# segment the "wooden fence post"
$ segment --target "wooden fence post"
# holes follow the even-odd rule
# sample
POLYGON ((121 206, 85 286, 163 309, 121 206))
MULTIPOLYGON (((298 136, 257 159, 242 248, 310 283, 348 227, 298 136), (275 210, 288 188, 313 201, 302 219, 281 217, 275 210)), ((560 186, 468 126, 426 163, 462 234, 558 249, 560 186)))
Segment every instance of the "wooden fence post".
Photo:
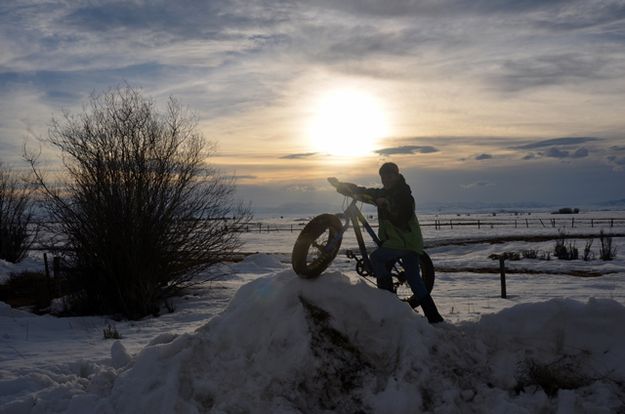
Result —
POLYGON ((53 275, 55 279, 59 278, 60 276, 60 256, 54 256, 53 259, 53 275))
POLYGON ((49 281, 50 277, 49 266, 48 264, 47 253, 45 253, 43 254, 44 262, 45 273, 49 281))
POLYGON ((49 297, 51 298, 53 297, 52 286, 52 282, 49 270, 48 262, 47 257, 47 253, 43 253, 44 262, 45 272, 49 297))
POLYGON ((507 298, 506 287, 505 265, 505 258, 503 254, 499 257, 500 268, 500 272, 501 292, 501 298, 507 298))

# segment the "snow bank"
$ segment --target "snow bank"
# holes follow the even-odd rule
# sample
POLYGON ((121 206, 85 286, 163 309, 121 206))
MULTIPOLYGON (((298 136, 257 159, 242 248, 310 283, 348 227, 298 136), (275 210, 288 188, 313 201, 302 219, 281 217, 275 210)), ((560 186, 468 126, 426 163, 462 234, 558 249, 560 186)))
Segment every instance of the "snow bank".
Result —
POLYGON ((21 261, 17 263, 13 263, 0 259, 0 284, 6 283, 10 277, 12 273, 16 274, 28 271, 43 271, 43 261, 34 257, 28 256, 21 261))
POLYGON ((285 267, 285 265, 280 262, 279 258, 273 255, 257 253, 246 256, 242 261, 233 265, 233 270, 240 272, 256 273, 260 270, 273 270, 285 267))
POLYGON ((313 412, 323 409, 344 412, 353 412, 380 404, 389 399, 385 391, 388 386, 391 394, 404 395, 403 405, 412 407, 421 405, 419 393, 409 390, 409 382, 388 381, 393 373, 403 375, 407 368, 414 381, 425 380, 425 367, 419 369, 419 361, 428 356, 427 343, 432 340, 432 331, 425 322, 392 296, 360 284, 352 285, 347 277, 337 273, 327 275, 317 281, 302 280, 289 270, 276 275, 259 279, 244 286, 237 293, 226 311, 212 320, 195 334, 178 337, 170 343, 146 348, 137 356, 134 366, 118 378, 112 391, 111 403, 114 408, 137 412, 161 409, 166 412, 313 412), (412 363, 392 368, 398 360, 409 359, 412 363))
POLYGON ((495 413, 540 412, 613 412, 624 405, 625 357, 625 307, 611 300, 592 300, 585 304, 567 299, 519 305, 470 323, 430 325, 392 294, 369 287, 335 271, 314 280, 301 280, 290 269, 251 281, 239 289, 226 310, 192 334, 159 336, 132 358, 120 343, 114 343, 110 362, 99 364, 78 363, 78 367, 60 367, 58 373, 34 374, 0 381, 0 412, 201 413, 309 413, 332 412, 342 413, 487 412, 495 413))
POLYGON ((220 280, 229 280, 231 279, 245 281, 255 279, 262 275, 273 274, 280 270, 285 269, 291 266, 281 262, 279 256, 270 254, 256 253, 247 256, 240 262, 229 265, 230 272, 220 277, 220 280))

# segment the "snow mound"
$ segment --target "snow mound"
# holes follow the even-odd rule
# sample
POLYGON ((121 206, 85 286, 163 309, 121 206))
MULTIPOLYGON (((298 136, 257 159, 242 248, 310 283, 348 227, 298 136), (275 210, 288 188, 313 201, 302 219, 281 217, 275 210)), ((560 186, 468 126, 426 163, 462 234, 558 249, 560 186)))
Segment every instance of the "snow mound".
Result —
POLYGON ((60 386, 55 378, 37 379, 17 379, 0 385, 0 394, 14 392, 22 380, 31 392, 18 394, 8 407, 25 412, 68 412, 135 413, 139 412, 214 413, 344 413, 485 412, 498 413, 537 412, 613 412, 623 407, 625 372, 625 332, 625 307, 611 300, 591 300, 586 304, 569 300, 519 305, 472 323, 432 325, 389 292, 381 291, 339 273, 328 273, 315 280, 300 279, 290 269, 251 281, 238 290, 227 309, 192 334, 159 336, 132 358, 118 342, 112 346, 111 367, 89 367, 79 381, 60 386))
POLYGON ((15 318, 20 318, 22 317, 27 318, 32 316, 32 314, 28 312, 17 309, 12 308, 9 304, 0 301, 0 317, 15 318))
POLYGON ((415 381, 425 380, 426 367, 414 369, 428 354, 427 344, 433 340, 433 332, 427 323, 389 293, 378 291, 360 283, 353 285, 347 277, 339 273, 329 274, 315 281, 302 280, 289 270, 272 276, 261 278, 241 287, 226 310, 192 335, 182 335, 167 345, 147 347, 137 356, 134 366, 119 377, 112 391, 111 402, 114 408, 134 412, 160 409, 166 412, 314 412, 322 410, 353 412, 373 407, 388 399, 388 391, 395 397, 403 394, 403 405, 408 407, 420 406, 420 394, 409 389, 411 383, 394 381, 392 376, 408 370, 415 381), (393 368, 399 358, 415 362, 393 368))

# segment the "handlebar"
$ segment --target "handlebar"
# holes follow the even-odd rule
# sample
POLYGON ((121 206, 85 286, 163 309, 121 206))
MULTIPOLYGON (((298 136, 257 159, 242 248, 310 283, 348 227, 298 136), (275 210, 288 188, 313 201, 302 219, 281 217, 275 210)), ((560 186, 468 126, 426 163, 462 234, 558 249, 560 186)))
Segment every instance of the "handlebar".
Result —
POLYGON ((338 188, 338 186, 340 183, 336 177, 328 177, 327 180, 333 187, 338 188))
POLYGON ((346 183, 342 183, 335 177, 328 177, 327 180, 332 186, 336 188, 339 193, 347 197, 353 198, 356 201, 377 205, 377 202, 373 200, 370 196, 366 194, 362 194, 355 192, 356 188, 355 184, 346 183))
POLYGON ((352 184, 346 183, 342 183, 335 177, 328 177, 327 180, 332 186, 336 188, 339 193, 347 197, 350 197, 356 199, 356 194, 354 194, 350 187, 354 185, 352 184))

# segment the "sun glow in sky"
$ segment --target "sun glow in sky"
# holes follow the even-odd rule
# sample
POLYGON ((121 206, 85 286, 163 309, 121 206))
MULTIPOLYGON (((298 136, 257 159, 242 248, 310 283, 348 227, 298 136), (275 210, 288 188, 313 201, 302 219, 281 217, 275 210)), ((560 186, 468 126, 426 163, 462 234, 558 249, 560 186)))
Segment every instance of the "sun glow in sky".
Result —
POLYGON ((352 157, 370 154, 375 148, 379 140, 389 135, 390 128, 386 113, 380 101, 367 92, 353 89, 338 89, 321 94, 313 105, 313 113, 307 128, 308 137, 312 151, 339 156, 352 157))
MULTIPOLYGON (((24 136, 35 143, 47 136, 51 116, 82 113, 92 91, 99 94, 126 82, 160 105, 172 96, 196 115, 199 131, 215 146, 208 161, 228 176, 236 176, 238 197, 260 207, 288 211, 320 213, 319 203, 334 203, 338 196, 325 179, 330 176, 368 186, 379 185, 378 168, 385 161, 396 162, 415 193, 418 204, 455 202, 550 203, 561 206, 580 206, 584 203, 625 200, 625 81, 625 0, 547 2, 534 0, 521 2, 456 0, 422 1, 305 1, 245 2, 229 0, 191 2, 31 1, 0 1, 0 162, 29 170, 22 157, 24 136)), ((44 145, 41 160, 56 168, 62 164, 62 156, 44 145)))

